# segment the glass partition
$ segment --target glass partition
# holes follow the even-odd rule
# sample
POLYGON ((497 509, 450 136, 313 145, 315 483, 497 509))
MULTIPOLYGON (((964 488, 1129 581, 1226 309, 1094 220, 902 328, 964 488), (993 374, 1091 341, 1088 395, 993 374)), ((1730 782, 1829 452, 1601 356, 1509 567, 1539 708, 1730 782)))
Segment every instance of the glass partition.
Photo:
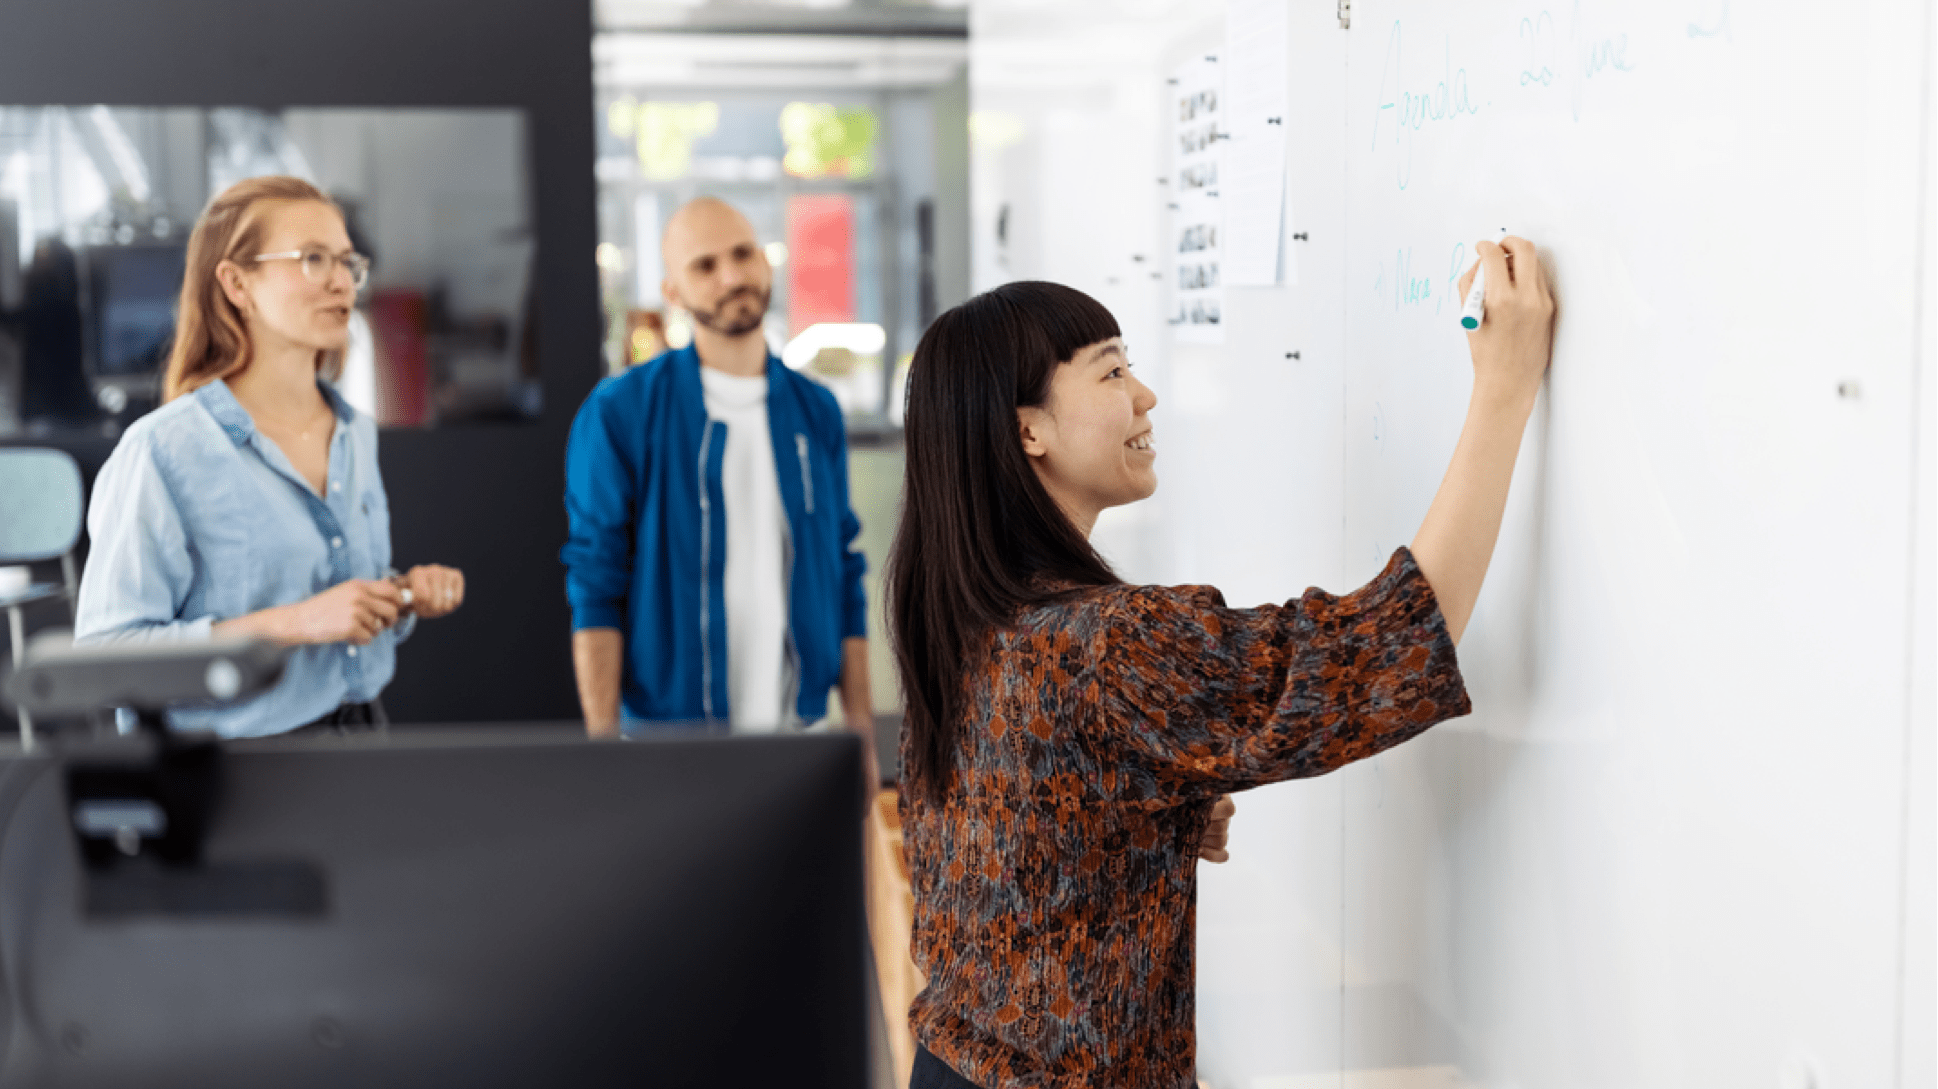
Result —
POLYGON ((615 372, 687 343, 692 335, 685 314, 664 304, 659 232, 681 203, 704 194, 729 201, 751 220, 775 273, 765 330, 771 345, 788 365, 811 375, 835 393, 856 439, 889 436, 901 425, 900 380, 917 337, 933 315, 934 122, 928 88, 811 89, 605 89, 598 97, 601 264, 607 309, 609 365, 615 372))
POLYGON ((341 205, 353 244, 373 261, 369 281, 360 294, 337 384, 347 399, 391 428, 530 421, 542 410, 532 331, 532 263, 535 241, 527 131, 523 112, 511 109, 131 108, 96 106, 0 108, 0 436, 82 431, 112 435, 158 403, 189 231, 209 199, 244 177, 290 174, 313 182, 341 205))

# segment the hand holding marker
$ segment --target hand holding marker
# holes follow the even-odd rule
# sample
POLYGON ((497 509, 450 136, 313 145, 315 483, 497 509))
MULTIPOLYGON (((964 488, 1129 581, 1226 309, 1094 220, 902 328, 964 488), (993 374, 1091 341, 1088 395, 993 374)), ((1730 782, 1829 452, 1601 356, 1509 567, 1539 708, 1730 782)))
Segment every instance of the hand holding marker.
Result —
MULTIPOLYGON (((1485 276, 1485 264, 1476 256, 1473 281, 1460 316, 1460 324, 1463 329, 1471 331, 1477 329, 1483 321, 1486 283, 1485 276)), ((1507 228, 1502 228, 1498 237, 1494 240, 1497 245, 1507 237, 1507 228)))

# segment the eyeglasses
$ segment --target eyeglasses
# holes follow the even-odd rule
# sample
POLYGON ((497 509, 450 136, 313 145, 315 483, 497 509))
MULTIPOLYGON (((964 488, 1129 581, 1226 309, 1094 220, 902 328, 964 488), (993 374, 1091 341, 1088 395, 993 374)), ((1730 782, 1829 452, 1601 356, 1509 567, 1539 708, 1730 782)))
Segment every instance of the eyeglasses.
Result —
POLYGON ((310 282, 319 286, 327 285, 337 265, 341 265, 350 275, 353 290, 361 290, 367 281, 370 268, 370 258, 353 252, 341 255, 336 255, 314 250, 308 251, 295 250, 286 252, 258 254, 254 261, 287 260, 299 261, 304 275, 310 282))

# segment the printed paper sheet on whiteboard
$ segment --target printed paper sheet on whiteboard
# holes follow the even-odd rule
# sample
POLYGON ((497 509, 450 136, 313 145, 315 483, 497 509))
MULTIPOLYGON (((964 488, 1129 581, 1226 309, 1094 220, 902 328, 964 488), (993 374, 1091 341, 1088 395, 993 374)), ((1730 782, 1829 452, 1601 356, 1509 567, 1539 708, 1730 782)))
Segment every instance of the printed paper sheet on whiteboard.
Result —
MULTIPOLYGON (((1224 144, 1224 176, 1220 190, 1225 227, 1222 267, 1224 284, 1236 286, 1271 286, 1279 282, 1283 211, 1285 204, 1288 16, 1286 0, 1229 0, 1227 10, 1227 46, 1222 60, 1225 71, 1225 129, 1231 136, 1224 144)), ((1287 256, 1286 281, 1296 284, 1296 271, 1287 256)))
POLYGON ((1168 85, 1173 132, 1173 207, 1170 257, 1174 301, 1170 324, 1178 340, 1206 343, 1223 343, 1223 295, 1220 267, 1221 208, 1219 178, 1225 131, 1221 124, 1221 80, 1216 58, 1206 57, 1182 65, 1168 85))

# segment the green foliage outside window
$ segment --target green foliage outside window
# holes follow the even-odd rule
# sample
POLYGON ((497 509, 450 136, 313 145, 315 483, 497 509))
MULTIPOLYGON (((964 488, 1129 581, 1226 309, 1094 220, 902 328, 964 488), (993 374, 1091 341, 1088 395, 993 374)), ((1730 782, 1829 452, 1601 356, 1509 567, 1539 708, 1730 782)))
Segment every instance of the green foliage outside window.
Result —
POLYGON ((608 126, 613 135, 634 140, 643 175, 650 179, 669 180, 683 177, 691 164, 693 145, 696 139, 712 134, 719 125, 720 107, 714 102, 682 103, 658 102, 638 102, 630 97, 623 97, 611 103, 607 115, 608 126))
POLYGON ((874 111, 864 107, 849 107, 795 101, 784 107, 780 116, 780 129, 787 149, 782 165, 789 175, 802 178, 837 177, 859 179, 871 176, 874 165, 874 150, 879 124, 874 111))

